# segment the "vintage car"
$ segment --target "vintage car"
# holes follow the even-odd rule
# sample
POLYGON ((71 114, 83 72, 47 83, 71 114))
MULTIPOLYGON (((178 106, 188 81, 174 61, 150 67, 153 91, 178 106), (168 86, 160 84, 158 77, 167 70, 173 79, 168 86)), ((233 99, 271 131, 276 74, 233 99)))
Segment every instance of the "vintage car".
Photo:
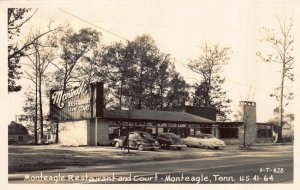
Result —
POLYGON ((173 133, 160 133, 156 138, 156 139, 159 143, 161 147, 161 148, 168 149, 172 148, 173 149, 179 149, 187 147, 184 143, 180 138, 180 137, 173 133))
POLYGON ((146 150, 154 150, 158 148, 160 148, 158 141, 154 139, 153 138, 149 133, 140 131, 134 131, 129 133, 128 139, 127 141, 126 136, 124 136, 113 139, 113 143, 117 148, 120 147, 124 147, 128 146, 127 142, 128 144, 129 142, 129 148, 132 148, 137 149, 141 151, 146 150))
POLYGON ((8 139, 8 145, 15 145, 19 143, 15 140, 13 139, 12 139, 8 139))
POLYGON ((224 147, 226 146, 224 141, 221 140, 216 138, 216 137, 210 134, 208 134, 200 133, 193 137, 194 136, 190 136, 186 138, 182 139, 184 143, 191 147, 197 147, 208 148, 219 149, 220 147, 224 147))

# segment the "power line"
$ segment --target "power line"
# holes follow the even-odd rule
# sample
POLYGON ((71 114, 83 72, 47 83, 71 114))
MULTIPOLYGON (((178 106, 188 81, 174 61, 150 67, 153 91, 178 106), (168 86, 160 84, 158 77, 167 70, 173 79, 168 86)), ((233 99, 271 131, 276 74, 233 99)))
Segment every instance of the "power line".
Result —
MULTIPOLYGON (((258 88, 252 87, 252 85, 243 84, 239 82, 231 80, 226 78, 226 82, 227 81, 237 84, 249 87, 256 89, 260 90, 258 88)), ((179 63, 184 67, 190 69, 187 65, 186 67, 186 64, 182 61, 175 59, 175 61, 179 63)))
MULTIPOLYGON (((73 14, 59 8, 56 8, 59 10, 64 13, 77 19, 88 24, 93 26, 97 28, 113 35, 124 40, 125 40, 129 41, 130 40, 120 35, 108 30, 103 28, 88 21, 73 14)), ((183 62, 176 59, 175 58, 175 62, 178 62, 179 63, 184 67, 188 69, 191 69, 183 63, 183 62)))
POLYGON ((106 29, 96 25, 88 21, 73 14, 63 10, 59 8, 57 8, 57 9, 66 14, 75 18, 79 20, 95 27, 108 33, 112 35, 122 39, 125 40, 129 41, 128 39, 122 36, 110 31, 106 29))
MULTIPOLYGON (((236 84, 247 87, 249 87, 256 90, 265 92, 270 93, 270 91, 268 91, 268 90, 255 87, 251 84, 252 85, 246 84, 245 84, 232 80, 231 80, 227 78, 224 80, 235 84, 236 84)), ((186 68, 190 69, 189 67, 185 66, 182 62, 178 61, 177 62, 181 64, 186 68)), ((198 81, 199 82, 197 79, 189 77, 190 79, 194 79, 198 81)))
MULTIPOLYGON (((64 13, 77 19, 90 25, 95 27, 108 33, 119 38, 124 40, 128 41, 130 40, 126 38, 109 30, 106 29, 92 23, 88 21, 73 14, 59 8, 56 8, 59 10, 64 13)), ((264 90, 254 87, 251 85, 244 84, 239 82, 228 79, 225 80, 236 84, 237 84, 245 86, 258 90, 266 92, 270 93, 269 92, 269 91, 264 90)), ((175 62, 179 63, 185 68, 190 69, 184 62, 179 60, 175 58, 175 62)))

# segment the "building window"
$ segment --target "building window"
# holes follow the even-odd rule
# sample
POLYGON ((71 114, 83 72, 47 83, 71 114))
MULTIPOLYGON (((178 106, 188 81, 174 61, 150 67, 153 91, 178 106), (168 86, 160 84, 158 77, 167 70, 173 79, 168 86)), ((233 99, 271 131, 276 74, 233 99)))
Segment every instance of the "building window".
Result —
POLYGON ((151 134, 154 134, 153 129, 149 128, 147 128, 146 131, 147 132, 151 134))
MULTIPOLYGON (((120 131, 120 136, 127 136, 127 128, 121 128, 120 131)), ((129 129, 128 128, 128 130, 129 130, 129 129)))
POLYGON ((187 132, 186 128, 180 127, 182 128, 178 128, 177 133, 178 136, 182 138, 185 138, 183 137, 187 136, 189 135, 185 133, 187 132))
POLYGON ((212 134, 212 129, 210 128, 200 128, 201 133, 210 134, 212 134))
POLYGON ((258 130, 257 128, 257 138, 272 138, 272 129, 263 128, 259 128, 258 130))
POLYGON ((165 127, 163 128, 163 132, 169 132, 169 128, 165 127))
POLYGON ((221 138, 225 138, 238 139, 238 128, 232 128, 224 127, 220 127, 219 132, 219 137, 221 138))
POLYGON ((118 137, 120 134, 120 127, 110 127, 109 130, 109 140, 113 140, 113 139, 118 137))
POLYGON ((158 129, 158 133, 163 133, 165 128, 163 128, 159 127, 158 129))
POLYGON ((18 141, 23 142, 23 136, 19 136, 18 139, 18 141))

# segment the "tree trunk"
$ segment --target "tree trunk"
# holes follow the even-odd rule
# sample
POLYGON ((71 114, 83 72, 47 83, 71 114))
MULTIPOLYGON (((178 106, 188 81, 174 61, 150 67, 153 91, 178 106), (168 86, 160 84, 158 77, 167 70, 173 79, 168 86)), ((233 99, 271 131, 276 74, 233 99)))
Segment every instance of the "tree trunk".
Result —
POLYGON ((38 58, 36 64, 37 70, 38 72, 36 73, 36 77, 38 77, 38 83, 37 88, 38 86, 39 102, 39 106, 40 122, 40 131, 41 129, 40 136, 41 141, 43 138, 43 116, 42 99, 42 74, 41 61, 40 63, 41 59, 40 54, 38 49, 36 47, 36 51, 37 57, 38 58))
POLYGON ((208 83, 207 87, 206 91, 207 89, 207 94, 205 94, 206 98, 206 103, 205 107, 209 107, 210 105, 209 101, 210 99, 210 95, 209 97, 210 93, 211 86, 211 82, 212 78, 211 80, 212 76, 212 67, 209 71, 208 83))
POLYGON ((277 143, 281 143, 283 142, 282 133, 283 117, 283 100, 284 86, 284 82, 285 68, 285 64, 283 64, 281 79, 280 94, 279 111, 279 115, 280 119, 278 129, 278 134, 277 143))
POLYGON ((38 111, 37 105, 38 107, 38 94, 37 96, 38 90, 38 83, 37 79, 38 81, 37 70, 37 66, 38 56, 36 52, 36 77, 35 75, 36 79, 35 84, 36 84, 35 89, 35 96, 36 94, 35 99, 35 117, 34 132, 35 141, 34 142, 36 146, 38 143, 37 127, 37 123, 38 117, 37 115, 38 111))
MULTIPOLYGON (((66 63, 64 80, 63 81, 63 94, 64 94, 66 87, 67 83, 67 79, 68 75, 67 76, 68 71, 67 68, 68 70, 67 64, 68 63, 66 63)), ((56 129, 56 137, 55 141, 57 144, 59 139, 58 132, 59 134, 59 129, 58 128, 59 124, 57 122, 56 129)))
POLYGON ((121 111, 122 107, 122 103, 123 89, 124 79, 122 78, 120 87, 120 91, 119 104, 119 108, 121 111))
MULTIPOLYGON (((40 114, 40 123, 41 135, 41 139, 43 139, 43 113, 42 98, 42 74, 40 70, 39 75, 39 106, 40 110, 39 108, 40 114)), ((40 68, 40 63, 39 65, 39 70, 40 68)))
POLYGON ((160 101, 161 105, 160 104, 161 109, 159 110, 163 110, 164 106, 163 108, 164 101, 163 98, 164 100, 163 95, 163 88, 161 85, 160 89, 160 93, 161 103, 160 101))
MULTIPOLYGON (((127 125, 126 130, 127 134, 126 132, 127 144, 127 150, 128 154, 130 154, 130 150, 129 139, 129 120, 128 123, 128 127, 127 125)), ((130 118, 130 117, 129 116, 129 118, 130 118)))
POLYGON ((141 67, 140 74, 139 89, 139 100, 138 104, 137 109, 142 109, 142 101, 143 87, 143 72, 142 74, 144 67, 143 69, 143 64, 141 67))

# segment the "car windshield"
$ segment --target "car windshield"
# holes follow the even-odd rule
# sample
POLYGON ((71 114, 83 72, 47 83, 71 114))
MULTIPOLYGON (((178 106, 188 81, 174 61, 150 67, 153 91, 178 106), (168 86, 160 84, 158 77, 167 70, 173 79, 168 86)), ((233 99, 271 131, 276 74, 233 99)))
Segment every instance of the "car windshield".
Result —
POLYGON ((180 139, 178 136, 172 133, 166 133, 165 136, 172 139, 176 140, 180 139))
POLYGON ((195 136, 197 137, 196 138, 208 139, 217 138, 215 136, 208 134, 199 134, 195 136))
POLYGON ((152 138, 152 136, 148 133, 140 133, 140 136, 143 138, 152 138))

